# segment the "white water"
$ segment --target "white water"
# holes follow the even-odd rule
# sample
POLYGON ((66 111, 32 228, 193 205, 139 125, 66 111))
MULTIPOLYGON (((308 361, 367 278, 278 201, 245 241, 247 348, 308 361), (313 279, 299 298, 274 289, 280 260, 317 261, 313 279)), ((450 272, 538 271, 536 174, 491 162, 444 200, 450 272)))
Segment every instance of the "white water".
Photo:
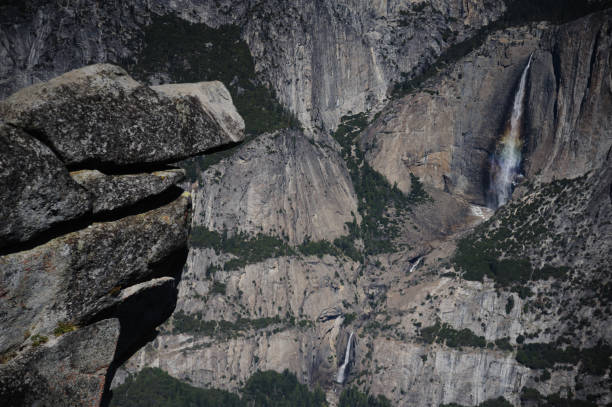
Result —
POLYGON ((418 266, 421 262, 423 258, 424 257, 419 257, 411 267, 409 271, 409 273, 412 273, 418 266))
POLYGON ((490 208, 475 205, 471 205, 470 207, 472 215, 473 215, 483 220, 487 220, 488 219, 492 216, 493 212, 490 208))
POLYGON ((531 55, 526 66, 523 71, 518 89, 514 99, 512 112, 508 127, 498 145, 497 153, 493 156, 491 184, 492 194, 494 197, 494 202, 490 202, 491 207, 498 207, 504 205, 509 199, 512 193, 514 181, 519 172, 521 160, 522 141, 520 131, 522 126, 526 81, 527 76, 532 60, 532 55, 531 55))
POLYGON ((351 332, 348 341, 345 354, 345 358, 343 363, 340 367, 337 374, 336 382, 340 384, 343 384, 346 378, 345 375, 346 374, 346 370, 350 361, 350 354, 353 336, 353 332, 351 332))

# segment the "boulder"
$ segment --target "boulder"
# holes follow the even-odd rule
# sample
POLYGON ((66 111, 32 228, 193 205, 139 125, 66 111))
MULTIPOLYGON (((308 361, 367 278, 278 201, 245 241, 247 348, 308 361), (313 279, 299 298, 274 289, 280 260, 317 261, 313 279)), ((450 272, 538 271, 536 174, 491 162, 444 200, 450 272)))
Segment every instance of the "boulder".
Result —
MULTIPOLYGON (((224 144, 242 140, 244 126, 232 105, 227 100, 224 106, 231 112, 221 115, 219 105, 209 109, 203 107, 202 91, 195 97, 185 91, 179 95, 169 97, 135 81, 122 68, 107 64, 98 64, 72 71, 44 83, 40 83, 21 90, 0 103, 0 116, 8 123, 34 134, 54 151, 64 163, 71 166, 95 168, 178 161, 224 144)), ((217 94, 224 92, 218 90, 221 84, 215 83, 217 94)))

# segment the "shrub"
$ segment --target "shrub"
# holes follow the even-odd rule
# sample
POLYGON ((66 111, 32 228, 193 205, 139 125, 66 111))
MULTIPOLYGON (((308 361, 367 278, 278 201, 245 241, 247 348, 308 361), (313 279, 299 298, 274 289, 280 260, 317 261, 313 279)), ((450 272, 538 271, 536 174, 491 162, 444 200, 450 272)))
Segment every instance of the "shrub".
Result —
POLYGON ((381 395, 377 396, 377 397, 360 392, 356 387, 352 386, 351 387, 344 389, 341 394, 338 406, 341 407, 391 407, 391 402, 385 397, 381 395))
POLYGON ((351 324, 356 318, 356 314, 354 313, 348 313, 344 315, 344 319, 342 324, 343 326, 347 326, 351 324))
POLYGON ((495 344, 500 350, 511 351, 513 350, 513 347, 509 341, 509 338, 501 338, 496 340, 495 339, 495 344))
POLYGON ((211 290, 212 295, 217 294, 225 295, 226 293, 226 284, 223 283, 218 281, 214 281, 211 290))
POLYGON ((77 329, 77 326, 69 322, 59 322, 57 326, 54 331, 54 336, 58 337, 66 333, 72 332, 73 331, 77 329))
POLYGON ((36 334, 31 337, 32 346, 35 347, 37 347, 47 342, 48 341, 48 337, 38 334, 36 334))
POLYGON ((422 328, 420 333, 424 341, 430 344, 434 342, 445 344, 450 347, 460 347, 464 346, 485 348, 486 344, 486 341, 484 337, 476 335, 470 330, 466 328, 459 330, 454 329, 448 324, 437 321, 435 325, 428 327, 422 328))
POLYGON ((507 302, 505 308, 506 314, 510 314, 514 306, 514 297, 511 295, 510 295, 507 300, 507 302))

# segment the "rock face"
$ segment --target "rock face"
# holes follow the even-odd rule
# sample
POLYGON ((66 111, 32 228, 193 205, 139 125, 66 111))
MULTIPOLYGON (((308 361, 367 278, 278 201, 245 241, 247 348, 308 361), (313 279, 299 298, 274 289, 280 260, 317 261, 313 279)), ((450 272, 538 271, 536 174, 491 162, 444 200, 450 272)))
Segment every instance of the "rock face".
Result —
MULTIPOLYGON (((26 369, 54 383, 37 354, 97 324, 108 323, 109 343, 118 343, 115 353, 100 352, 96 367, 110 365, 109 381, 117 368, 113 386, 145 366, 156 366, 196 386, 235 389, 258 369, 292 370, 302 382, 323 387, 332 406, 347 385, 387 396, 394 405, 438 406, 443 403, 474 405, 502 396, 515 405, 537 405, 532 393, 605 405, 611 403, 610 331, 611 153, 610 9, 562 24, 536 23, 475 31, 498 19, 509 2, 437 0, 426 2, 348 0, 308 2, 152 0, 95 6, 86 0, 63 7, 33 2, 0 14, 1 94, 92 61, 121 61, 139 53, 142 27, 154 16, 176 11, 182 18, 215 26, 237 23, 255 59, 258 75, 298 117, 305 129, 263 135, 208 168, 194 195, 193 225, 204 235, 204 244, 190 249, 174 312, 150 343, 133 354, 144 340, 134 333, 147 332, 175 308, 171 301, 145 321, 139 310, 153 308, 154 298, 170 298, 176 281, 165 268, 182 263, 186 254, 174 239, 185 239, 184 197, 176 196, 155 165, 211 147, 160 146, 164 159, 150 158, 151 149, 143 144, 128 145, 123 152, 104 158, 113 133, 84 140, 96 153, 63 147, 71 132, 54 131, 12 107, 8 132, 20 132, 43 144, 64 163, 56 178, 65 191, 87 191, 84 213, 93 217, 90 228, 74 230, 1 258, 8 271, 32 257, 34 270, 73 270, 62 262, 74 261, 79 271, 97 284, 51 298, 59 314, 52 319, 35 299, 23 313, 5 313, 12 322, 28 315, 39 321, 28 340, 23 329, 6 336, 6 346, 17 344, 16 354, 0 371, 0 383, 15 400, 22 400, 39 378, 22 385, 14 380, 26 369), (484 208, 490 156, 506 123, 519 78, 532 52, 525 106, 523 175, 510 202, 493 214, 484 208), (352 162, 343 162, 338 143, 326 133, 336 129, 342 115, 358 113, 374 118, 348 150, 406 194, 411 194, 415 174, 432 200, 410 206, 400 218, 381 196, 378 202, 354 184, 352 162), (79 256, 78 234, 97 237, 105 249, 113 238, 122 239, 131 269, 98 274, 100 256, 79 256), (395 249, 375 255, 364 255, 364 223, 374 210, 368 199, 384 208, 376 222, 396 227, 395 249), (422 74, 440 54, 450 50, 460 54, 402 98, 390 97, 394 83, 422 74), (69 330, 68 316, 86 326, 42 344, 49 328, 69 330), (350 370, 343 386, 335 382, 353 331, 350 370), (485 263, 465 269, 454 257, 472 246, 471 261, 487 255, 485 263), (331 241, 351 242, 358 256, 339 250, 331 241), (130 238, 129 231, 143 228, 160 237, 130 238), (237 252, 251 245, 256 248, 255 260, 237 252), (562 356, 558 362, 545 359, 543 349, 562 356), (60 48, 66 38, 81 46, 60 48), (235 238, 231 245, 217 245, 216 240, 235 238), (36 127, 17 129, 19 123, 35 123, 36 127), (139 168, 139 160, 156 164, 139 168), (467 56, 456 49, 471 48, 467 56), (121 197, 127 188, 134 196, 121 197)), ((242 122, 228 106, 227 92, 217 85, 166 85, 150 88, 135 84, 112 67, 118 85, 98 84, 101 93, 148 104, 154 102, 188 115, 183 122, 173 117, 162 122, 217 129, 228 143, 242 122)), ((64 209, 63 195, 47 193, 60 202, 54 224, 84 215, 64 209)), ((27 286, 2 284, 1 301, 16 299, 27 286)), ((52 288, 67 280, 51 273, 42 275, 52 288)), ((158 124, 134 113, 144 130, 158 124)), ((113 265, 121 258, 108 250, 101 253, 113 265)), ((35 236, 49 227, 35 223, 29 227, 35 236)), ((61 106, 61 92, 52 87, 55 103, 61 106)), ((190 140, 190 127, 178 139, 190 140)), ((87 369, 96 382, 99 369, 87 369)), ((123 130, 142 136, 140 128, 123 130)), ((6 279, 19 283, 20 273, 6 279)), ((26 229, 19 222, 9 230, 26 229)), ((90 400, 85 390, 78 400, 90 400)))
POLYGON ((165 168, 161 163, 241 140, 244 126, 221 83, 185 85, 181 93, 166 96, 135 82, 122 69, 109 65, 97 65, 70 72, 49 82, 24 89, 3 102, 1 108, 0 139, 2 143, 0 180, 2 205, 1 240, 4 246, 0 262, 0 393, 6 405, 98 405, 117 366, 148 340, 156 329, 171 313, 176 303, 176 289, 187 253, 186 245, 191 219, 191 196, 174 185, 183 178, 183 170, 165 168), (68 166, 86 165, 94 167, 69 173, 68 166), (105 173, 110 166, 123 173, 105 173), (148 173, 153 165, 160 170, 148 173), (191 96, 190 89, 199 90, 191 96))
POLYGON ((204 183, 194 199, 195 214, 194 224, 204 226, 212 230, 236 230, 245 232, 286 235, 290 243, 300 244, 306 237, 316 241, 326 239, 330 241, 347 233, 345 222, 353 221, 353 216, 358 213, 355 193, 347 171, 340 161, 338 155, 328 144, 311 142, 299 131, 282 131, 260 137, 254 142, 241 147, 230 160, 225 160, 208 173, 204 183))

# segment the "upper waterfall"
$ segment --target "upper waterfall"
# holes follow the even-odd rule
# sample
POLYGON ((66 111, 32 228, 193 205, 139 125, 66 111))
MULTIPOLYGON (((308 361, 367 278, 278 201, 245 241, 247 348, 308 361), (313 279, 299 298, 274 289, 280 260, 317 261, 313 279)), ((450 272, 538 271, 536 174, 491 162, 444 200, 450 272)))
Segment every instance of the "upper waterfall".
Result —
POLYGON ((521 135, 521 131, 523 119, 525 91, 528 73, 531 65, 533 53, 531 54, 521 76, 519 86, 515 95, 511 115, 504 132, 496 147, 495 151, 491 159, 491 164, 490 181, 488 195, 488 203, 490 207, 496 208, 505 204, 509 199, 512 193, 515 179, 518 174, 520 169, 522 144, 521 135))

